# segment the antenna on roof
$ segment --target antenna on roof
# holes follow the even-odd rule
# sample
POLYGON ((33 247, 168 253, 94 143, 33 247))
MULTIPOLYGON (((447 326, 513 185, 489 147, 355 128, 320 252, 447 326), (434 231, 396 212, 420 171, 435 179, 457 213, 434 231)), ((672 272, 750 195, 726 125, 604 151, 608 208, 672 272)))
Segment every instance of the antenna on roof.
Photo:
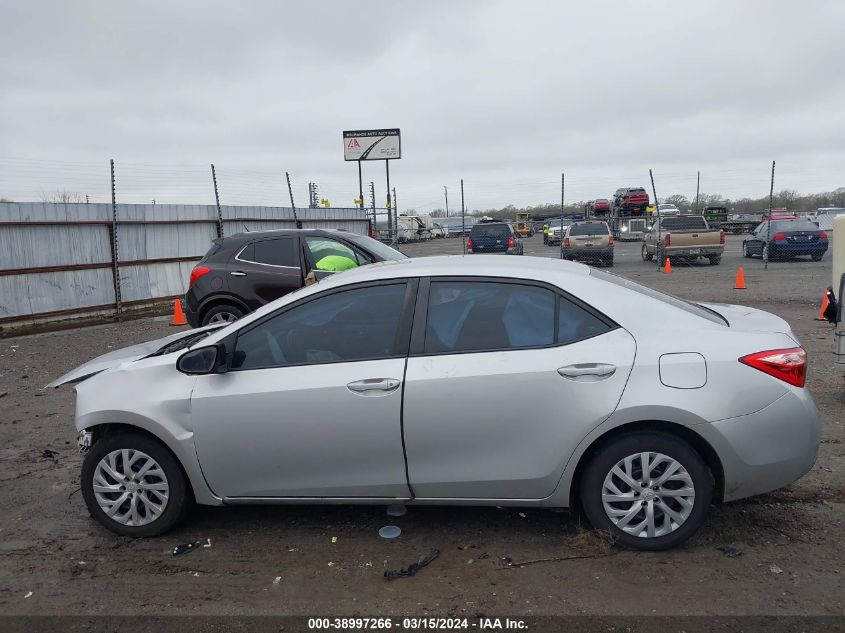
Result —
POLYGON ((246 233, 249 233, 250 231, 246 225, 247 224, 243 223, 242 224, 246 233))

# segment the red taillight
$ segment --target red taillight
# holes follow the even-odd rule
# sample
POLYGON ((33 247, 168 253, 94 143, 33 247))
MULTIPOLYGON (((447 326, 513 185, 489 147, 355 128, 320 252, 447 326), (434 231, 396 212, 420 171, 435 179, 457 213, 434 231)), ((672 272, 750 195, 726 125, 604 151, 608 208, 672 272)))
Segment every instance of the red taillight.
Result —
POLYGON ((377 233, 375 230, 371 229, 370 232, 370 236, 372 239, 376 239, 377 237, 377 233))
POLYGON ((192 271, 190 275, 189 284, 189 288, 193 286, 201 277, 211 272, 211 268, 204 266, 196 266, 192 271))
POLYGON ((564 240, 564 247, 570 247, 570 241, 569 237, 566 237, 564 240))
POLYGON ((507 248, 513 248, 515 245, 515 241, 513 236, 511 234, 508 239, 507 248))
POLYGON ((671 245, 670 235, 668 234, 666 234, 663 239, 664 245, 664 246, 668 246, 667 247, 671 245))
POLYGON ((819 235, 819 239, 824 239, 825 241, 828 237, 826 231, 821 231, 819 235))
POLYGON ((785 240, 785 233, 781 232, 777 232, 773 237, 772 239, 776 241, 780 241, 785 240))
POLYGON ((804 387, 806 375, 806 351, 800 347, 786 349, 770 350, 745 356, 739 359, 740 362, 786 382, 797 387, 804 387))
POLYGON ((467 248, 468 250, 472 250, 473 244, 471 237, 470 236, 467 240, 467 248))
POLYGON ((608 244, 609 246, 614 245, 614 239, 612 235, 610 235, 609 238, 608 244))
POLYGON ((726 240, 726 236, 724 230, 720 230, 720 244, 723 245, 725 244, 726 240))

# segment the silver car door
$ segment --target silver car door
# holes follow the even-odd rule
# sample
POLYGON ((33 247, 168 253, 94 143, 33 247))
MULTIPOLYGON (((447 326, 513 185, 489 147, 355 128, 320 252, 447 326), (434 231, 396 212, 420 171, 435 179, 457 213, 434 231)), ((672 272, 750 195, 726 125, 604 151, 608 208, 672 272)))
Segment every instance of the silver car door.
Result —
POLYGON ((202 470, 213 492, 224 497, 379 497, 402 498, 409 497, 401 433, 401 398, 415 283, 400 281, 326 291, 246 327, 237 336, 228 373, 199 376, 190 401, 197 451, 202 470))
POLYGON ((555 293, 518 285, 497 284, 498 298, 474 282, 432 281, 427 306, 419 306, 429 314, 421 354, 417 320, 406 375, 403 422, 410 484, 418 498, 538 499, 551 495, 572 452, 585 435, 613 412, 620 398, 635 358, 635 342, 628 332, 594 314, 589 308, 562 297, 559 309, 552 301, 558 301, 555 293), (557 312, 560 323, 557 345, 548 331, 557 312))

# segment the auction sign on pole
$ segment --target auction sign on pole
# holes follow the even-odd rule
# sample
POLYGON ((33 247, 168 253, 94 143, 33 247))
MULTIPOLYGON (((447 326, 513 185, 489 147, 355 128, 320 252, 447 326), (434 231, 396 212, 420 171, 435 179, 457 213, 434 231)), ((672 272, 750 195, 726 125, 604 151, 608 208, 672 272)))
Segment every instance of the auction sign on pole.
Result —
POLYGON ((388 218, 388 228, 391 244, 395 241, 398 230, 398 221, 392 211, 390 187, 389 164, 388 160, 401 159, 401 137, 399 128, 391 128, 387 129, 343 131, 344 153, 344 161, 357 161, 359 176, 359 198, 363 209, 363 194, 362 185, 361 162, 371 160, 385 160, 387 186, 387 197, 386 206, 388 218))
POLYGON ((344 161, 380 160, 401 159, 401 141, 399 129, 377 129, 375 130, 356 130, 343 132, 344 150, 344 161))

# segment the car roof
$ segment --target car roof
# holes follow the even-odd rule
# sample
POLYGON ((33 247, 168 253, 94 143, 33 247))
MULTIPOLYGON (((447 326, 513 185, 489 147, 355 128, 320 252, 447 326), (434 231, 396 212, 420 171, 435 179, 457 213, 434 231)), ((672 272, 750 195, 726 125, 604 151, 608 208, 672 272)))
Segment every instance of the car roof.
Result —
POLYGON ((247 231, 241 232, 231 235, 225 237, 224 240, 241 241, 258 238, 276 236, 290 234, 309 234, 332 233, 351 235, 358 235, 353 232, 341 229, 311 228, 307 229, 284 228, 282 229, 274 229, 255 231, 247 231))

